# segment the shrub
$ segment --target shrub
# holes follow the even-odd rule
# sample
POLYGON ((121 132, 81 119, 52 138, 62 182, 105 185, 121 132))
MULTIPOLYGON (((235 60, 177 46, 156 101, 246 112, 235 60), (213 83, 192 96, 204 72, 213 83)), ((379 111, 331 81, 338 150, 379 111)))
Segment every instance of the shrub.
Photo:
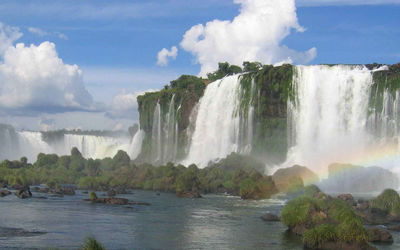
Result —
POLYGON ((93 201, 96 200, 97 200, 97 196, 95 192, 90 192, 89 195, 89 199, 93 201))
POLYGON ((398 215, 400 212, 400 199, 399 195, 395 190, 391 189, 386 189, 378 196, 374 199, 371 200, 371 207, 380 209, 389 213, 393 215, 398 215))
POLYGON ((323 244, 330 241, 336 241, 337 239, 336 227, 334 225, 328 224, 322 224, 312 229, 306 231, 303 236, 303 242, 307 247, 312 248, 318 248, 322 247, 323 244))
POLYGON ((105 250, 107 249, 100 244, 94 237, 87 237, 84 244, 81 248, 81 250, 105 250))
POLYGON ((292 228, 299 224, 310 223, 308 222, 312 221, 311 215, 313 211, 318 211, 319 209, 314 199, 307 197, 303 196, 289 201, 283 209, 281 213, 281 221, 290 228, 292 228))

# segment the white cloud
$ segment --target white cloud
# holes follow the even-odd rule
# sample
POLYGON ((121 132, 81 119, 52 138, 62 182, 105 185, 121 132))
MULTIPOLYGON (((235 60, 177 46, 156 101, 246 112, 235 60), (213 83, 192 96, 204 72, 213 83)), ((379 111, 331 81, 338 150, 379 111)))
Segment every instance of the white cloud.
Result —
POLYGON ((113 101, 111 105, 110 110, 107 114, 109 117, 114 118, 133 118, 137 112, 138 107, 137 98, 138 96, 143 94, 147 92, 152 92, 157 90, 149 89, 149 90, 143 91, 139 91, 131 93, 127 93, 126 90, 124 90, 113 98, 113 101))
POLYGON ((28 30, 31 33, 42 37, 47 36, 55 36, 59 38, 60 39, 67 40, 68 38, 65 34, 58 32, 48 32, 36 27, 29 27, 28 30))
POLYGON ((234 3, 241 5, 240 12, 232 21, 213 20, 205 24, 199 24, 192 27, 185 33, 183 39, 180 44, 183 49, 191 53, 195 56, 197 62, 201 64, 201 70, 200 75, 204 76, 208 72, 215 71, 219 62, 227 61, 233 64, 241 65, 243 61, 259 61, 265 63, 289 62, 298 63, 306 63, 312 60, 316 55, 316 49, 314 48, 304 52, 299 52, 280 45, 283 39, 289 35, 292 29, 294 29, 299 32, 303 32, 304 28, 299 25, 296 13, 295 0, 234 0, 234 3))
POLYGON ((82 80, 82 73, 78 66, 65 64, 58 56, 54 43, 48 42, 44 42, 37 46, 33 45, 27 46, 21 43, 8 47, 4 54, 3 63, 0 64, 0 107, 11 110, 27 110, 41 112, 63 112, 69 110, 94 110, 92 97, 88 92, 85 87, 82 80))
POLYGON ((174 46, 169 50, 165 48, 158 52, 157 59, 157 65, 162 66, 167 66, 169 61, 168 57, 169 58, 176 59, 178 51, 177 47, 175 46, 174 46))
POLYGON ((0 56, 17 40, 23 35, 19 30, 19 28, 15 27, 8 26, 0 22, 0 56))
POLYGON ((300 7, 307 6, 333 6, 352 5, 381 5, 396 4, 400 4, 400 0, 296 0, 296 5, 300 7))
POLYGON ((45 36, 49 35, 49 33, 39 28, 33 27, 29 27, 28 30, 30 33, 40 36, 45 36))

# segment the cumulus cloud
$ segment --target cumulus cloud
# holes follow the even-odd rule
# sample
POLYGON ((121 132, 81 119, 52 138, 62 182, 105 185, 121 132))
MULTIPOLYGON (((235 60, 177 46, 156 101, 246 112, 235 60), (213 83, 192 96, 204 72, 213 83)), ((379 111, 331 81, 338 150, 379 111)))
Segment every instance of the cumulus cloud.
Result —
POLYGON ((0 22, 0 56, 3 55, 6 50, 17 40, 23 35, 19 30, 19 28, 15 27, 8 26, 0 22))
POLYGON ((127 93, 125 89, 119 94, 114 97, 109 111, 105 114, 112 118, 133 118, 137 112, 138 107, 137 98, 138 96, 143 94, 147 92, 152 92, 156 90, 150 89, 149 90, 130 93, 127 93))
POLYGON ((169 58, 174 59, 176 59, 178 51, 177 47, 175 46, 174 46, 169 50, 165 48, 158 52, 157 59, 157 65, 162 66, 167 66, 169 62, 169 58))
POLYGON ((28 30, 31 33, 42 37, 45 36, 55 36, 61 39, 67 40, 68 38, 65 34, 58 32, 48 32, 36 27, 29 27, 28 30))
POLYGON ((317 56, 315 47, 305 52, 299 52, 281 45, 282 40, 289 35, 292 29, 302 33, 305 29, 299 25, 297 18, 296 9, 294 0, 234 0, 234 3, 241 5, 239 15, 235 17, 232 21, 213 20, 205 24, 199 24, 192 27, 184 34, 183 39, 180 44, 183 49, 191 53, 195 56, 197 62, 201 64, 201 68, 200 75, 204 76, 207 73, 216 70, 218 62, 228 61, 233 64, 241 65, 243 61, 258 61, 271 64, 282 62, 297 63, 307 63, 317 56))
POLYGON ((48 42, 44 42, 37 46, 33 45, 27 46, 21 43, 8 47, 4 53, 3 61, 0 65, 0 107, 5 109, 14 110, 26 110, 44 112, 50 113, 55 112, 64 112, 70 110, 89 110, 93 109, 93 102, 92 97, 88 92, 85 87, 82 80, 82 72, 77 65, 69 65, 64 63, 58 56, 54 43, 48 42))

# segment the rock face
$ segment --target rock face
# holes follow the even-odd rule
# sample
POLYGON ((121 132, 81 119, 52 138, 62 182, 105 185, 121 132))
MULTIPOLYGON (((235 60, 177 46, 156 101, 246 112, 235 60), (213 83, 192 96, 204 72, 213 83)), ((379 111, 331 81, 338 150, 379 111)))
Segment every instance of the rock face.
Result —
POLYGON ((379 227, 371 227, 373 228, 369 228, 368 231, 370 235, 370 241, 373 242, 389 243, 393 243, 393 238, 391 234, 387 231, 379 227))
POLYGON ((275 184, 279 191, 283 192, 294 191, 302 187, 311 183, 314 183, 318 181, 318 176, 313 172, 307 168, 299 165, 294 165, 294 166, 277 170, 272 177, 275 184))
POLYGON ((380 192, 387 188, 397 189, 399 185, 399 180, 397 175, 388 170, 378 167, 364 167, 347 164, 340 164, 336 163, 329 166, 329 178, 318 184, 322 190, 341 193, 346 192, 355 193, 380 192))
POLYGON ((199 194, 201 193, 196 192, 177 192, 176 195, 177 197, 184 198, 200 198, 203 197, 199 194))
POLYGON ((26 190, 19 190, 14 193, 18 198, 22 199, 31 198, 32 196, 32 194, 30 190, 28 189, 24 189, 26 190))
POLYGON ((11 194, 11 192, 7 190, 0 190, 0 197, 4 197, 11 194))
POLYGON ((261 216, 261 219, 265 221, 280 221, 279 215, 278 217, 277 215, 270 213, 266 213, 265 215, 261 216))

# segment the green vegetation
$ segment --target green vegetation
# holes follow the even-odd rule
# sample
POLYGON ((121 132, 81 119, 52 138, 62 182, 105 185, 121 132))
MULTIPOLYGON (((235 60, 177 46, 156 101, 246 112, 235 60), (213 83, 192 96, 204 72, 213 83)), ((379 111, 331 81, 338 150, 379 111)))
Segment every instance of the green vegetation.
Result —
POLYGON ((305 188, 304 195, 288 202, 281 214, 282 222, 298 234, 302 236, 303 241, 306 246, 310 248, 321 248, 324 243, 331 242, 341 242, 351 244, 359 244, 368 242, 369 238, 369 234, 363 226, 363 221, 344 201, 330 197, 319 190, 319 188, 314 185, 305 188))
POLYGON ((311 248, 321 248, 323 244, 330 241, 334 241, 337 239, 337 235, 335 226, 327 224, 321 224, 314 228, 306 231, 303 236, 303 243, 307 246, 311 248))
POLYGON ((80 249, 81 250, 106 250, 106 248, 102 246, 103 245, 99 242, 93 237, 87 237, 83 245, 80 249))
MULTIPOLYGON (((149 164, 136 164, 130 161, 129 157, 124 151, 120 151, 112 158, 106 158, 102 160, 85 159, 77 149, 73 148, 70 156, 59 156, 52 154, 39 154, 37 160, 34 164, 26 163, 26 158, 19 161, 3 161, 0 165, 0 182, 12 185, 29 185, 45 183, 52 188, 56 188, 63 184, 76 184, 80 189, 93 190, 130 189, 139 189, 170 192, 228 193, 234 195, 242 195, 242 198, 251 199, 259 199, 268 198, 277 191, 271 177, 263 176, 260 172, 264 170, 263 164, 250 157, 232 154, 219 162, 204 169, 199 169, 193 164, 187 167, 170 163, 163 166, 156 167, 149 164), (253 184, 254 188, 249 189, 253 184)), ((88 197, 95 200, 94 193, 88 197)))
POLYGON ((372 199, 370 203, 371 207, 380 209, 390 214, 395 216, 400 214, 400 197, 398 193, 395 190, 391 189, 385 189, 380 195, 373 199, 372 199))
POLYGON ((140 128, 146 132, 146 136, 142 145, 142 151, 139 157, 140 162, 150 161, 152 145, 151 146, 153 118, 155 108, 158 102, 159 103, 161 112, 161 122, 163 125, 166 121, 172 97, 174 96, 174 104, 173 108, 178 126, 178 142, 179 140, 178 157, 182 158, 184 154, 184 149, 187 142, 186 134, 185 132, 189 125, 189 118, 192 110, 203 94, 206 84, 204 79, 195 76, 187 75, 182 75, 177 79, 170 82, 170 85, 165 86, 165 88, 157 92, 149 92, 137 97, 138 104, 138 108, 140 115, 140 128))
MULTIPOLYGON (((286 118, 287 102, 289 98, 293 99, 292 84, 294 71, 292 65, 286 64, 281 66, 263 65, 258 62, 244 62, 242 68, 225 62, 219 63, 217 71, 207 74, 208 79, 203 79, 195 76, 183 75, 166 86, 160 91, 148 93, 138 97, 138 102, 140 117, 140 128, 146 132, 141 153, 138 160, 142 162, 147 162, 151 159, 153 118, 155 108, 158 102, 161 110, 161 124, 165 124, 173 95, 174 97, 174 111, 178 125, 178 159, 184 158, 188 140, 186 131, 194 128, 189 127, 189 118, 194 107, 202 96, 207 84, 229 75, 242 73, 240 80, 241 90, 240 108, 237 112, 243 120, 248 120, 250 107, 254 107, 253 125, 254 123, 252 153, 260 157, 266 155, 275 162, 283 162, 287 149, 287 123, 286 118)), ((248 130, 245 124, 241 124, 239 130, 242 135, 248 130)))

